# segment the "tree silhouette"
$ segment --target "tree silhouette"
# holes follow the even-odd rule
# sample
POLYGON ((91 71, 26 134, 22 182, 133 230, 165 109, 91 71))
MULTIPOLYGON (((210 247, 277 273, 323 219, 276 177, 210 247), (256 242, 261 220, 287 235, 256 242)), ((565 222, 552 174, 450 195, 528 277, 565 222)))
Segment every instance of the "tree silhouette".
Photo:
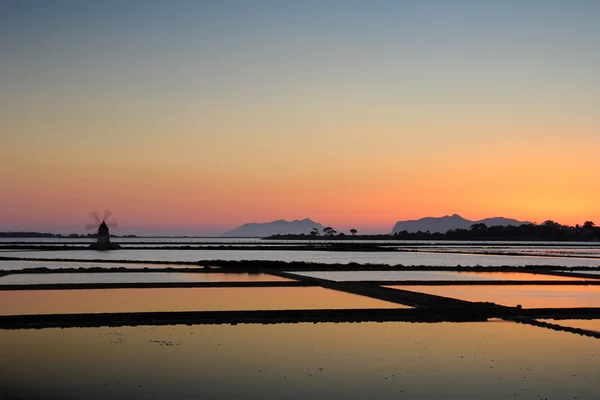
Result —
POLYGON ((586 221, 583 226, 585 228, 593 228, 595 225, 595 223, 591 221, 586 221))
POLYGON ((351 234, 354 236, 356 235, 357 231, 357 230, 353 228, 353 229, 350 230, 351 234))
POLYGON ((333 235, 338 232, 336 231, 331 227, 327 227, 323 229, 324 234, 327 236, 333 236, 333 235))
POLYGON ((488 228, 486 224, 482 223, 476 223, 472 225, 471 224, 470 230, 474 232, 483 232, 487 231, 488 228))
POLYGON ((314 228, 310 231, 310 235, 313 236, 319 236, 320 234, 319 230, 317 229, 319 228, 314 228))

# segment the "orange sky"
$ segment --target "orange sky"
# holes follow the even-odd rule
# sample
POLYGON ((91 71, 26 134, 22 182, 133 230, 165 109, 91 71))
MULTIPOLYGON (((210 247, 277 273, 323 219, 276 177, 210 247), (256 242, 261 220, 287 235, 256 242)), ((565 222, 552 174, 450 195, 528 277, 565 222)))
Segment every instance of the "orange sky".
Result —
MULTIPOLYGON (((594 201, 600 197, 600 187, 592 184, 600 163, 595 156, 593 143, 583 141, 567 143, 555 139, 544 141, 533 140, 520 148, 500 143, 470 143, 448 155, 443 146, 433 147, 425 158, 384 156, 353 160, 352 154, 346 154, 347 162, 337 153, 332 153, 330 164, 305 162, 292 155, 289 160, 248 160, 229 165, 226 160, 246 157, 241 153, 232 154, 225 160, 212 159, 207 162, 179 161, 180 153, 164 154, 156 150, 149 160, 133 160, 117 150, 115 165, 92 151, 75 153, 58 149, 53 153, 45 151, 3 155, 14 168, 0 172, 4 186, 2 221, 10 226, 21 224, 29 230, 63 226, 79 231, 88 220, 90 210, 111 209, 118 218, 123 233, 144 230, 175 232, 178 228, 187 233, 218 233, 246 222, 263 222, 281 218, 296 219, 307 217, 340 230, 354 227, 362 231, 388 232, 397 220, 458 213, 467 218, 476 219, 500 215, 535 222, 551 219, 568 224, 582 223, 586 220, 600 220, 594 201)), ((328 157, 320 148, 307 158, 328 157)), ((372 149, 387 154, 385 146, 372 149)))
POLYGON ((202 4, 162 10, 133 6, 127 11, 108 1, 97 9, 77 8, 62 10, 59 4, 40 9, 16 6, 0 14, 2 59, 0 102, 0 230, 44 230, 81 233, 91 211, 111 209, 121 225, 115 233, 215 235, 245 223, 309 218, 340 231, 355 228, 362 232, 389 233, 396 221, 457 213, 468 219, 502 216, 535 222, 552 219, 565 225, 599 220, 600 121, 598 115, 600 84, 600 26, 585 7, 548 6, 544 13, 527 5, 479 6, 440 8, 382 2, 378 7, 320 7, 317 14, 312 4, 274 5, 257 10, 245 2, 229 8, 202 4), (282 12, 279 8, 293 7, 295 12, 282 12))

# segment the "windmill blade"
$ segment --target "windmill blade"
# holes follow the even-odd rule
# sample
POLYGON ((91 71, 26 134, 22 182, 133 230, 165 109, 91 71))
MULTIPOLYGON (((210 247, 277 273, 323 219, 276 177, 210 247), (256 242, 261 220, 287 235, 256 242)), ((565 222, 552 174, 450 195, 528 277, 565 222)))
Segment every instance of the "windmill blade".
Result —
POLYGON ((100 219, 97 212, 92 212, 91 214, 94 220, 95 219, 99 225, 102 221, 100 219))
POLYGON ((107 221, 110 217, 112 215, 112 211, 108 210, 105 210, 104 214, 103 221, 107 221))
POLYGON ((97 224, 86 224, 85 226, 85 230, 90 230, 98 228, 99 225, 97 224))
POLYGON ((107 227, 109 227, 113 228, 118 227, 118 225, 116 221, 112 222, 106 223, 107 227))

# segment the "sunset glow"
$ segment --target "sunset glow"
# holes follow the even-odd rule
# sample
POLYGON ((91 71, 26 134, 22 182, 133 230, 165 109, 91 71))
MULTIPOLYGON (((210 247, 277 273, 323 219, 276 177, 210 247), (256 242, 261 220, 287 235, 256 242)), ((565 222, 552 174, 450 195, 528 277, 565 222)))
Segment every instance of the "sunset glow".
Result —
POLYGON ((0 136, 0 231, 20 230, 82 232, 92 210, 112 209, 120 224, 115 234, 156 234, 215 235, 245 223, 308 218, 341 231, 356 228, 360 232, 389 233, 396 221, 457 213, 470 220, 499 216, 540 223, 549 219, 572 225, 591 220, 600 223, 598 172, 600 168, 600 46, 599 4, 592 2, 405 2, 401 1, 251 2, 119 2, 14 2, 0 4, 0 136))

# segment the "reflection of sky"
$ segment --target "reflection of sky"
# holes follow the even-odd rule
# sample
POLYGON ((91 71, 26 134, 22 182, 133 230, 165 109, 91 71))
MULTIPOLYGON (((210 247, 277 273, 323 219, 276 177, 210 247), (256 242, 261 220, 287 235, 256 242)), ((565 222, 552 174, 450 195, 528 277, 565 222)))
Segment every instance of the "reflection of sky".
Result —
POLYGON ((316 271, 312 272, 301 272, 298 274, 302 275, 337 281, 364 281, 368 280, 379 281, 408 280, 414 280, 437 281, 443 280, 466 281, 489 280, 559 280, 563 281, 574 280, 581 280, 584 278, 565 277, 541 274, 505 272, 455 272, 433 271, 316 271))
POLYGON ((49 274, 45 273, 41 274, 16 274, 0 277, 0 284, 4 285, 27 284, 80 283, 117 283, 162 282, 188 282, 192 281, 217 282, 236 282, 259 281, 287 281, 287 279, 267 274, 221 273, 164 273, 142 272, 140 273, 65 273, 49 274))
POLYGON ((206 326, 182 326, 82 329, 0 330, 0 369, 4 380, 3 390, 15 397, 42 398, 89 398, 91 393, 106 399, 207 398, 260 398, 265 400, 287 398, 332 399, 396 399, 400 397, 427 399, 453 398, 470 399, 494 399, 543 397, 548 398, 568 398, 593 399, 598 395, 599 353, 594 339, 529 326, 503 322, 483 323, 391 323, 206 326))
POLYGON ((595 331, 600 333, 600 319, 584 320, 568 320, 538 319, 538 321, 543 322, 560 325, 562 326, 580 329, 590 330, 595 331))
POLYGON ((257 288, 187 288, 165 289, 117 289, 0 291, 0 315, 126 312, 192 311, 261 310, 296 309, 334 309, 357 308, 407 308, 407 307, 367 297, 316 287, 261 287, 257 288))
POLYGON ((390 287, 426 293, 469 301, 486 302, 493 302, 501 305, 512 306, 521 305, 526 308, 558 308, 581 307, 600 307, 600 286, 571 286, 565 285, 563 286, 465 286, 458 287, 442 286, 433 287, 425 286, 390 286, 390 287))
MULTIPOLYGON (((505 266, 546 265, 560 267, 589 266, 600 267, 600 260, 596 259, 548 257, 488 255, 396 252, 344 252, 301 250, 297 251, 289 250, 284 251, 270 250, 173 250, 163 249, 159 250, 137 249, 105 252, 88 250, 50 251, 30 251, 6 252, 2 254, 7 257, 23 258, 58 259, 110 260, 167 261, 175 261, 196 262, 200 260, 250 260, 299 261, 325 263, 337 263, 346 264, 354 262, 361 264, 369 263, 374 264, 430 266, 474 266, 478 265, 487 266, 505 266)), ((11 261, 0 261, 0 265, 9 270, 21 264, 15 264, 11 261)))

